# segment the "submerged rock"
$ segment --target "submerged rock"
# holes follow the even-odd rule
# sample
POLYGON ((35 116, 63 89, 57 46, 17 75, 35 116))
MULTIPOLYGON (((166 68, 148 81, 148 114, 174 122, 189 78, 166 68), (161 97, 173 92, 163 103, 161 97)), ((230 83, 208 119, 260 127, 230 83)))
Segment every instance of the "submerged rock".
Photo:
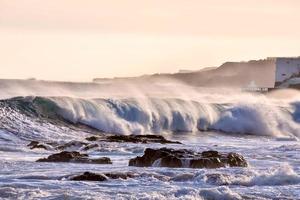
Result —
POLYGON ((77 181, 106 181, 107 179, 104 175, 100 174, 93 173, 89 172, 85 172, 82 174, 71 178, 70 180, 77 181))
POLYGON ((94 143, 89 143, 78 141, 70 141, 66 143, 62 144, 61 144, 54 142, 41 143, 37 141, 31 141, 27 146, 31 148, 29 149, 43 148, 41 149, 51 150, 70 151, 74 151, 81 150, 86 151, 99 147, 99 145, 94 143))
POLYGON ((99 145, 97 144, 89 144, 85 146, 82 150, 87 151, 91 149, 93 149, 99 147, 99 145))
POLYGON ((243 156, 239 154, 235 153, 222 154, 216 151, 205 151, 201 153, 188 150, 184 149, 180 149, 178 150, 166 148, 156 149, 147 148, 145 151, 143 156, 134 158, 129 161, 129 166, 146 167, 154 166, 155 167, 162 167, 179 168, 183 167, 192 168, 217 168, 229 166, 230 167, 246 167, 248 166, 247 162, 243 156))
POLYGON ((88 141, 96 141, 113 142, 117 142, 122 143, 126 142, 135 143, 158 143, 165 144, 169 143, 172 144, 181 144, 180 142, 176 141, 171 141, 164 138, 163 136, 159 135, 110 135, 105 137, 101 136, 93 136, 85 138, 88 141))
POLYGON ((112 162, 110 158, 106 157, 102 157, 100 158, 92 159, 88 159, 88 162, 86 163, 99 164, 112 164, 112 162))
POLYGON ((31 146, 30 149, 35 149, 40 148, 38 149, 43 149, 47 150, 47 147, 45 145, 41 144, 36 144, 38 145, 31 146))
POLYGON ((189 164, 189 167, 194 168, 217 168, 224 167, 227 165, 218 157, 211 157, 207 158, 202 158, 192 159, 189 164))
POLYGON ((113 172, 111 173, 105 173, 104 175, 109 178, 112 179, 122 179, 133 178, 134 176, 134 174, 130 173, 125 173, 113 172))
POLYGON ((62 152, 48 156, 48 158, 46 158, 38 159, 37 162, 68 162, 80 160, 87 158, 89 156, 86 154, 80 154, 80 153, 75 151, 71 152, 64 151, 62 152))
POLYGON ((123 173, 115 172, 100 174, 89 172, 84 172, 83 174, 71 177, 70 180, 77 181, 105 181, 109 179, 123 179, 132 178, 135 176, 131 173, 123 173))
POLYGON ((212 150, 208 151, 204 151, 201 153, 202 157, 220 157, 221 156, 218 151, 215 151, 212 150))
POLYGON ((31 141, 27 146, 31 148, 29 149, 38 149, 36 148, 48 150, 47 146, 43 144, 41 144, 37 141, 31 141))
POLYGON ((113 135, 105 138, 105 141, 110 142, 122 142, 141 143, 153 143, 170 144, 181 144, 180 142, 176 141, 171 141, 164 138, 163 136, 159 135, 113 135))
POLYGON ((93 136, 85 138, 87 141, 96 141, 100 139, 101 138, 96 136, 93 136))
POLYGON ((39 144, 39 142, 37 141, 32 141, 26 146, 31 147, 39 144))
POLYGON ((248 163, 247 165, 247 162, 243 156, 239 154, 235 153, 229 153, 227 156, 227 163, 228 163, 230 167, 247 167, 248 163))
POLYGON ((68 148, 79 148, 85 146, 89 145, 88 144, 88 143, 77 141, 72 141, 68 142, 64 144, 57 147, 55 147, 59 150, 64 150, 68 148))
POLYGON ((95 159, 90 159, 87 154, 81 154, 78 152, 74 151, 72 152, 64 151, 59 153, 51 155, 46 158, 42 158, 37 160, 36 162, 68 162, 81 163, 100 164, 112 164, 112 163, 110 159, 111 158, 103 157, 95 159))

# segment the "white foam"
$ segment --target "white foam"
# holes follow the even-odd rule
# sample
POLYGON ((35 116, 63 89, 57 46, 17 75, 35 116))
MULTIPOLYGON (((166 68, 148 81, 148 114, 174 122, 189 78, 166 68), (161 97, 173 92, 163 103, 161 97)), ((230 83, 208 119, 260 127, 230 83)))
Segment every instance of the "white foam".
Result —
POLYGON ((281 164, 281 165, 273 167, 268 170, 263 171, 255 169, 246 169, 244 174, 232 174, 234 175, 218 173, 220 174, 209 174, 205 176, 205 181, 211 184, 222 185, 232 185, 255 186, 257 185, 262 186, 273 186, 292 185, 300 183, 300 175, 297 174, 290 165, 286 164, 281 164))
POLYGON ((121 134, 132 134, 159 133, 163 131, 167 131, 176 132, 180 131, 187 132, 194 132, 197 130, 215 130, 224 132, 273 136, 287 140, 295 140, 299 135, 300 129, 300 125, 292 119, 292 115, 287 109, 272 105, 253 103, 237 103, 224 105, 220 104, 201 103, 196 101, 191 101, 175 99, 116 99, 112 100, 108 99, 89 100, 68 98, 50 98, 55 101, 61 109, 61 115, 68 120, 75 123, 78 122, 85 124, 106 132, 121 134))
POLYGON ((299 184, 300 182, 300 176, 295 172, 291 166, 287 164, 284 164, 277 167, 274 167, 265 172, 257 173, 256 174, 253 178, 251 178, 248 184, 249 185, 272 185, 270 186, 279 185, 288 185, 299 184))
POLYGON ((223 186, 221 187, 210 189, 204 189, 200 191, 200 197, 201 195, 204 199, 221 200, 239 200, 243 199, 238 193, 234 192, 227 187, 223 186))

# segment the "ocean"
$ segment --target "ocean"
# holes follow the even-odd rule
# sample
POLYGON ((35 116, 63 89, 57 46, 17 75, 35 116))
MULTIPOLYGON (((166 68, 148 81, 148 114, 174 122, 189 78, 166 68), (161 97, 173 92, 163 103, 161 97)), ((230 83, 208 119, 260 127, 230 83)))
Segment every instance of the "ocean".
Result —
POLYGON ((56 83, 33 81, 3 81, 7 84, 0 89, 0 199, 202 199, 213 200, 236 199, 300 199, 300 123, 300 96, 298 91, 283 90, 267 94, 248 93, 233 89, 229 90, 221 89, 199 88, 170 84, 154 85, 149 83, 142 85, 123 84, 109 85, 104 84, 56 83), (182 167, 178 168, 164 167, 157 165, 146 167, 129 166, 130 159, 143 155, 146 148, 158 149, 164 147, 174 149, 183 149, 199 152, 213 150, 224 153, 234 152, 243 156, 248 162, 248 167, 194 168, 182 167), (75 151, 87 154, 90 158, 109 157, 113 164, 102 164, 63 162, 35 162, 39 159, 61 151, 56 146, 71 143, 64 151, 75 151), (160 135, 172 141, 177 141, 181 143, 146 143, 95 141, 88 141, 87 137, 108 135, 160 135), (133 175, 125 179, 119 178, 102 181, 74 181, 68 178, 88 171, 96 174, 117 173, 129 173, 133 175), (34 140, 42 144, 45 148, 31 148, 27 145, 34 140), (97 144, 94 148, 84 149, 86 144, 97 144))

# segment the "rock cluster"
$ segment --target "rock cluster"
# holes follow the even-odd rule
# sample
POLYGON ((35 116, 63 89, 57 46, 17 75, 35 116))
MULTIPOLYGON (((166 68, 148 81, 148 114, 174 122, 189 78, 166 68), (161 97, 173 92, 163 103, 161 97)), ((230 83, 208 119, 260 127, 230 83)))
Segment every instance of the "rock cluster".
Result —
POLYGON ((111 135, 106 137, 102 137, 92 136, 85 139, 88 141, 98 141, 113 142, 126 143, 124 142, 137 143, 152 143, 171 144, 181 144, 180 142, 176 141, 172 141, 168 140, 162 136, 160 135, 111 135))
POLYGON ((205 151, 201 153, 188 150, 184 149, 180 149, 178 150, 166 148, 156 149, 147 148, 145 151, 143 156, 134 158, 129 161, 129 166, 146 167, 154 166, 155 167, 159 167, 182 168, 184 167, 189 168, 217 168, 229 166, 230 167, 246 167, 248 166, 247 162, 243 156, 239 154, 235 153, 220 153, 216 151, 205 151))
POLYGON ((87 151, 91 149, 94 149, 99 147, 99 143, 98 145, 97 142, 110 142, 127 143, 125 142, 134 143, 151 143, 172 144, 181 144, 180 142, 176 141, 172 141, 168 140, 162 136, 158 135, 110 135, 108 136, 92 136, 85 138, 85 139, 90 142, 74 141, 70 141, 63 144, 61 144, 53 142, 43 143, 36 141, 31 141, 27 146, 31 149, 42 149, 49 150, 70 151, 78 151, 76 150, 83 151, 87 151))
POLYGON ((104 175, 100 174, 93 173, 89 172, 84 172, 83 174, 76 176, 73 177, 69 180, 78 181, 106 181, 107 179, 104 175))
POLYGON ((79 141, 71 141, 66 143, 61 145, 60 145, 55 148, 58 150, 64 150, 70 148, 75 148, 73 147, 78 148, 84 147, 90 144, 87 144, 89 143, 79 141))
POLYGON ((66 162, 81 163, 100 164, 112 164, 110 158, 106 157, 102 157, 94 159, 90 159, 87 154, 82 154, 78 152, 74 151, 72 152, 65 151, 51 155, 46 158, 42 158, 37 160, 37 162, 66 162))
POLYGON ((29 149, 37 149, 54 150, 58 150, 62 151, 65 150, 69 151, 76 150, 80 150, 87 151, 91 149, 98 148, 99 146, 99 145, 94 143, 90 143, 78 141, 70 141, 66 143, 62 144, 60 144, 53 142, 43 143, 36 141, 31 141, 27 146, 31 148, 29 149))
POLYGON ((105 181, 109 179, 122 179, 133 178, 134 176, 133 174, 129 173, 108 173, 100 174, 89 172, 83 172, 85 173, 75 176, 71 177, 70 180, 77 181, 105 181))
POLYGON ((48 149, 46 145, 42 144, 37 141, 31 141, 27 146, 31 148, 29 149, 37 149, 35 148, 43 149, 47 150, 48 149))

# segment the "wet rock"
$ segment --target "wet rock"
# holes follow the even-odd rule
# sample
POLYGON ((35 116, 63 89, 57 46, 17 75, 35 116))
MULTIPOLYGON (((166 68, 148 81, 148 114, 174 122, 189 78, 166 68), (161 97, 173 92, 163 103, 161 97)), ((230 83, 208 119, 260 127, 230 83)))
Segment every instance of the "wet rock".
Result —
POLYGON ((155 149, 147 148, 144 153, 145 154, 141 157, 137 157, 129 161, 129 166, 147 167, 152 166, 155 161, 157 161, 156 164, 158 164, 163 167, 168 167, 168 165, 172 165, 167 163, 175 160, 176 164, 172 164, 181 167, 182 165, 180 158, 189 157, 187 156, 193 152, 190 152, 190 151, 182 149, 178 150, 163 148, 159 149, 155 149), (180 160, 180 165, 178 160, 178 159, 180 160))
POLYGON ((171 144, 181 144, 180 142, 176 141, 171 141, 164 138, 163 136, 159 135, 110 135, 108 136, 93 136, 85 138, 87 141, 96 142, 94 141, 112 142, 125 143, 123 142, 138 143, 152 143, 171 144))
POLYGON ((162 158, 161 158, 160 162, 160 166, 163 167, 177 168, 182 167, 182 163, 180 159, 181 158, 179 158, 175 156, 170 155, 166 156, 162 158))
POLYGON ((111 159, 107 157, 100 157, 102 158, 93 159, 89 159, 89 162, 95 164, 112 164, 111 159))
POLYGON ((57 147, 55 147, 59 150, 64 150, 68 148, 79 148, 85 146, 89 145, 88 144, 88 143, 77 141, 72 141, 68 142, 64 144, 57 147))
POLYGON ((134 174, 130 173, 105 173, 104 175, 109 178, 112 179, 122 179, 133 178, 134 176, 134 174))
POLYGON ((26 146, 31 147, 39 144, 39 142, 37 141, 32 141, 26 146))
POLYGON ((243 156, 239 154, 235 153, 229 153, 227 156, 227 160, 228 158, 227 163, 228 163, 230 167, 246 167, 248 166, 247 162, 243 156))
POLYGON ((171 141, 166 139, 162 136, 158 135, 114 135, 106 137, 105 141, 110 142, 123 142, 140 143, 153 143, 170 144, 181 144, 180 142, 176 141, 171 141))
POLYGON ((75 181, 105 181, 109 179, 123 179, 125 180, 129 178, 134 178, 134 175, 131 173, 112 172, 108 173, 100 174, 89 172, 84 172, 84 173, 80 175, 74 176, 68 179, 75 181))
POLYGON ((178 168, 182 167, 193 168, 217 168, 229 166, 230 167, 247 167, 247 162, 244 157, 239 154, 235 153, 222 154, 216 151, 206 151, 201 153, 183 149, 176 150, 167 148, 155 149, 147 148, 145 151, 143 156, 134 158, 129 161, 129 166, 146 167, 154 166, 157 167, 163 167, 178 168))
POLYGON ((87 154, 81 154, 78 152, 74 151, 72 152, 64 151, 59 153, 51 155, 46 158, 42 158, 37 160, 37 162, 68 162, 81 163, 100 164, 112 164, 112 163, 110 159, 111 158, 103 157, 95 159, 90 159, 87 154))
POLYGON ((219 159, 221 158, 215 157, 209 157, 211 158, 206 158, 192 159, 190 162, 190 167, 193 168, 219 168, 227 166, 225 165, 226 164, 219 159))
POLYGON ((30 147, 30 149, 40 148, 48 150, 72 151, 76 151, 80 150, 87 151, 91 149, 99 147, 99 145, 97 144, 92 144, 84 142, 78 141, 72 141, 62 144, 61 144, 54 142, 48 142, 43 144, 37 141, 32 141, 26 146, 30 147))
POLYGON ((46 142, 46 144, 52 146, 52 147, 56 147, 59 146, 59 143, 55 142, 46 142))
POLYGON ((97 144, 90 144, 86 145, 83 149, 85 151, 89 151, 87 150, 93 149, 99 147, 99 145, 97 144))
POLYGON ((80 154, 80 153, 75 151, 71 152, 64 151, 62 152, 48 156, 48 158, 46 158, 38 159, 37 162, 68 162, 75 161, 81 159, 87 158, 89 156, 86 154, 80 154))
POLYGON ((31 148, 29 149, 43 149, 47 150, 48 149, 46 145, 42 144, 38 143, 40 142, 35 141, 31 141, 27 146, 31 148))
POLYGON ((85 138, 87 141, 96 141, 100 139, 101 138, 96 136, 93 136, 85 138))
POLYGON ((89 172, 84 172, 83 174, 76 176, 73 177, 69 180, 78 181, 106 181, 107 179, 104 175, 100 174, 93 173, 89 172))
POLYGON ((47 150, 47 147, 45 145, 41 144, 36 144, 38 145, 31 146, 30 149, 35 149, 40 148, 38 149, 43 149, 47 150))
POLYGON ((218 151, 215 151, 212 150, 208 151, 204 151, 201 153, 202 157, 221 157, 221 156, 218 151))

